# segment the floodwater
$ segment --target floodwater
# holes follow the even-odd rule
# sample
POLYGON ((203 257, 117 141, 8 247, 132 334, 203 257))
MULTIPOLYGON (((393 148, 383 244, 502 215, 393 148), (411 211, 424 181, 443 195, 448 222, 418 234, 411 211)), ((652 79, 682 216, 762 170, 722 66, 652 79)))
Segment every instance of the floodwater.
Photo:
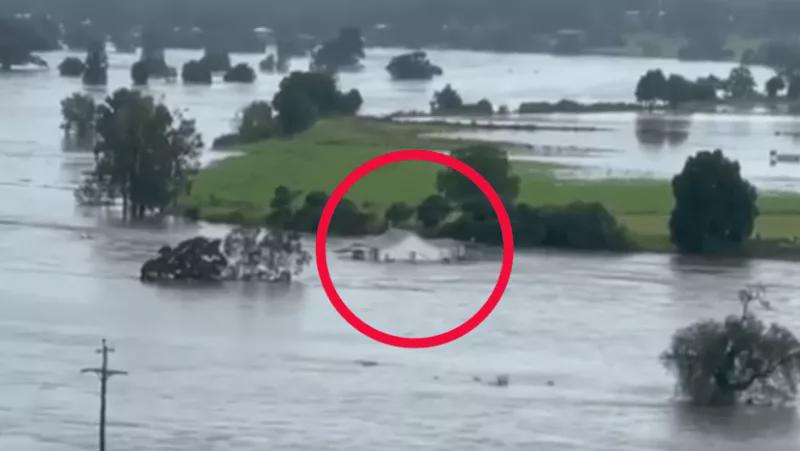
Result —
MULTIPOLYGON (((187 287, 142 285, 137 279, 138 266, 161 245, 200 233, 220 236, 226 227, 186 224, 179 220, 123 226, 114 212, 75 207, 71 191, 92 160, 89 155, 61 150, 58 101, 81 87, 78 81, 60 79, 52 72, 0 74, 0 256, 0 450, 87 450, 96 442, 97 380, 78 371, 98 364, 97 345, 104 336, 116 347, 110 366, 131 372, 110 380, 108 442, 111 450, 211 450, 460 449, 635 450, 744 449, 795 450, 800 446, 800 421, 795 408, 697 409, 674 399, 673 380, 657 360, 675 329, 701 318, 720 317, 737 310, 736 291, 745 282, 767 283, 776 311, 765 315, 800 331, 800 266, 783 262, 710 262, 659 255, 612 256, 548 252, 519 252, 506 296, 486 322, 459 341, 440 348, 423 350, 392 349, 363 337, 340 318, 325 298, 312 267, 290 288, 241 283, 187 287), (485 382, 508 373, 509 387, 493 387, 485 382)), ((459 266, 374 266, 330 259, 338 291, 360 317, 390 333, 419 336, 450 329, 471 315, 491 290, 499 265, 492 261, 459 266)), ((624 101, 632 80, 649 67, 661 66, 687 74, 726 73, 729 64, 456 52, 432 52, 461 92, 501 99, 576 98, 624 101)), ((207 139, 227 130, 234 111, 255 98, 271 98, 280 77, 271 75, 254 86, 189 87, 155 82, 150 90, 194 118, 207 139)), ((341 75, 342 85, 362 89, 368 114, 423 107, 432 90, 445 82, 392 84, 381 68, 394 51, 372 50, 365 73, 341 75)), ((130 56, 112 55, 111 87, 127 85, 130 56)), ((174 65, 196 54, 175 51, 167 56, 174 65)), ((621 136, 615 146, 623 149, 637 141, 621 136)), ((757 130, 762 119, 753 118, 749 126, 757 130)), ((47 56, 56 65, 64 54, 47 56)), ((625 116, 610 116, 622 125, 625 116)))

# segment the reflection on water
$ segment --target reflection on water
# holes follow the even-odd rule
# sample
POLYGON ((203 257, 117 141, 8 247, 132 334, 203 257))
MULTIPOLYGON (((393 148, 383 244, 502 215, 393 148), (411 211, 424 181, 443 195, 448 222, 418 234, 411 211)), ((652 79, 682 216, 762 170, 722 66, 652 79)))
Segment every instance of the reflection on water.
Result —
POLYGON ((660 150, 665 147, 680 147, 689 137, 691 125, 691 115, 671 115, 647 113, 640 113, 636 115, 635 131, 637 139, 645 149, 660 150))

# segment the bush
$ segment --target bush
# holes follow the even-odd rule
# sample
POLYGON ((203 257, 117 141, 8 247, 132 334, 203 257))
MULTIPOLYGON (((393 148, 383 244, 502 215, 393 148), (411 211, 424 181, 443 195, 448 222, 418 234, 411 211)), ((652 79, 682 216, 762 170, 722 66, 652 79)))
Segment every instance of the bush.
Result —
POLYGON ((67 57, 60 63, 58 67, 60 75, 66 77, 80 77, 84 72, 86 68, 85 64, 81 59, 74 57, 67 57))
POLYGON ((256 73, 248 64, 244 63, 240 63, 230 69, 225 73, 224 78, 224 82, 247 83, 253 83, 256 78, 256 73))
POLYGON ((604 206, 598 203, 577 202, 564 206, 554 206, 541 208, 538 212, 541 224, 520 224, 518 219, 516 229, 520 235, 530 234, 529 238, 541 238, 540 246, 584 250, 610 250, 617 251, 626 250, 630 247, 626 235, 624 228, 620 226, 612 214, 607 211, 604 206))
POLYGON ((201 61, 191 60, 184 64, 182 68, 182 79, 184 83, 191 84, 212 84, 212 74, 209 68, 203 63, 201 61))
POLYGON ((131 71, 131 75, 134 85, 139 86, 147 85, 149 77, 149 69, 147 64, 141 61, 138 61, 132 65, 131 71))
POLYGON ((756 204, 757 195, 756 190, 752 185, 741 177, 739 163, 727 159, 719 149, 713 152, 703 151, 687 159, 683 171, 672 179, 672 185, 675 202, 669 224, 671 240, 682 253, 700 253, 713 252, 738 246, 751 236, 758 211, 756 204))

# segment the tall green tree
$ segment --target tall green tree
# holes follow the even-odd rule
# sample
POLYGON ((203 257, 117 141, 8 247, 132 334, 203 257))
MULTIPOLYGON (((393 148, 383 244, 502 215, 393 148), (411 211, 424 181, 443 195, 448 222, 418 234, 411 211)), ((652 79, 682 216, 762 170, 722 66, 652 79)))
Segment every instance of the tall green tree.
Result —
POLYGON ((749 68, 743 65, 732 69, 728 78, 727 87, 728 94, 731 98, 740 99, 752 97, 755 93, 756 82, 749 68))
POLYGON ((348 27, 340 30, 338 36, 331 40, 325 42, 313 52, 311 66, 312 70, 316 71, 333 73, 345 68, 358 66, 360 61, 365 56, 364 47, 364 43, 361 32, 358 28, 348 27))
POLYGON ((178 114, 173 115, 165 105, 155 102, 152 98, 132 90, 120 89, 107 98, 98 108, 98 117, 96 127, 98 138, 95 148, 95 179, 112 192, 122 197, 124 213, 134 218, 142 218, 147 212, 161 211, 172 203, 179 194, 186 189, 189 175, 197 168, 198 149, 203 145, 193 121, 185 119, 178 114))
MULTIPOLYGON (((518 196, 520 187, 520 178, 512 173, 511 165, 506 152, 492 145, 480 144, 452 151, 451 156, 465 163, 483 176, 492 186, 499 196, 505 203, 510 204, 518 196)), ((474 183, 457 171, 448 168, 437 173, 436 188, 441 194, 450 201, 462 206, 478 203, 483 204, 487 203, 484 195, 474 183)))
POLYGON ((776 98, 780 92, 786 89, 786 84, 783 77, 777 74, 768 79, 765 85, 765 89, 769 98, 776 98))
POLYGON ((667 80, 663 72, 659 69, 649 71, 640 78, 636 88, 635 95, 638 102, 642 102, 651 105, 660 100, 664 101, 668 99, 667 80))
POLYGON ((751 236, 758 211, 756 204, 757 194, 756 189, 746 180, 741 177, 739 164, 726 158, 720 150, 699 152, 694 156, 688 158, 682 172, 673 178, 672 185, 675 202, 669 224, 671 240, 680 251, 686 253, 705 253, 723 250, 740 245, 751 236))

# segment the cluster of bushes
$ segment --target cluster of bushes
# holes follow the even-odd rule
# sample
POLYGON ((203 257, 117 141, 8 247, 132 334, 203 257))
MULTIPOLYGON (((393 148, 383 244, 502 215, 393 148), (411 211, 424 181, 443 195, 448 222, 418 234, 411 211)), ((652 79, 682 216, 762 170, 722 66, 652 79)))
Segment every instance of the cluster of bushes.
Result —
POLYGON ((213 80, 213 72, 224 71, 223 79, 225 82, 240 83, 253 83, 256 78, 256 71, 246 63, 240 63, 226 69, 219 69, 224 66, 225 60, 221 57, 213 57, 217 60, 208 59, 209 55, 207 53, 201 60, 191 60, 184 64, 182 68, 181 75, 183 82, 189 84, 212 84, 213 80))
MULTIPOLYGON (((316 232, 321 215, 329 196, 324 192, 312 192, 307 194, 300 205, 296 207, 297 200, 301 193, 295 192, 284 186, 280 186, 275 190, 273 198, 270 203, 271 211, 266 219, 267 225, 280 229, 311 233, 316 232)), ((332 234, 342 236, 352 236, 363 235, 376 232, 380 227, 378 219, 374 214, 362 210, 353 202, 345 197, 338 205, 332 218, 329 230, 332 234)))
POLYGON ((346 93, 339 90, 334 77, 326 73, 294 72, 282 80, 272 102, 259 101, 251 103, 239 114, 236 133, 218 138, 213 145, 218 148, 266 139, 275 136, 287 136, 302 132, 310 128, 319 118, 337 115, 354 115, 360 108, 363 100, 358 90, 352 90, 346 93), (273 110, 279 114, 273 117, 273 110))
MULTIPOLYGON (((692 81, 673 73, 667 78, 660 69, 651 70, 640 77, 636 87, 635 94, 637 101, 653 106, 660 102, 673 106, 688 102, 701 102, 716 101, 720 92, 732 99, 752 99, 761 96, 756 91, 756 82, 750 70, 745 66, 739 66, 732 69, 727 79, 721 79, 712 75, 692 81)), ((778 86, 775 80, 768 82, 767 91, 783 89, 782 80, 777 80, 778 86)))
POLYGON ((431 113, 435 115, 456 114, 481 115, 490 115, 494 113, 494 109, 492 104, 488 99, 483 99, 478 102, 473 104, 465 103, 458 92, 452 88, 449 83, 440 91, 435 92, 431 104, 431 113))

